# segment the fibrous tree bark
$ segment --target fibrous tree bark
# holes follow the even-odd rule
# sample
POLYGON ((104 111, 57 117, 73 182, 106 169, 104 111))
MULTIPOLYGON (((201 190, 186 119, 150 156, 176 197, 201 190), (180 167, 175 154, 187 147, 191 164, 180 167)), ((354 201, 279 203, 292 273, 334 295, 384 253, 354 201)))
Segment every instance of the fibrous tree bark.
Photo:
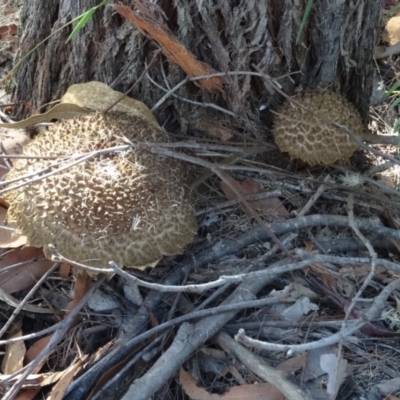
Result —
MULTIPOLYGON (((289 95, 297 86, 326 88, 331 87, 342 92, 348 99, 354 102, 365 119, 367 115, 372 88, 373 66, 373 52, 382 5, 374 0, 320 0, 315 2, 300 33, 300 27, 305 11, 307 0, 190 0, 168 0, 149 3, 141 0, 140 4, 152 11, 164 12, 164 23, 175 37, 200 60, 219 72, 238 71, 259 72, 277 79, 289 95)), ((16 100, 30 103, 36 108, 59 98, 71 84, 95 80, 107 83, 117 90, 125 91, 137 80, 151 59, 157 44, 139 32, 133 24, 120 16, 115 10, 113 2, 95 12, 93 18, 71 41, 66 42, 73 25, 58 30, 64 25, 90 8, 98 4, 98 0, 25 0, 21 20, 22 33, 18 57, 22 57, 52 33, 54 35, 23 61, 16 74, 17 87, 14 96, 16 100)), ((211 94, 192 84, 185 85, 176 94, 186 99, 202 103, 213 103, 247 118, 238 120, 227 119, 230 125, 249 129, 252 122, 262 120, 278 98, 262 78, 241 74, 225 77, 224 93, 211 94)), ((181 68, 163 58, 149 73, 154 82, 144 78, 136 87, 132 95, 151 106, 165 94, 157 84, 167 90, 186 77, 181 68)), ((208 118, 216 117, 222 123, 220 113, 172 96, 156 111, 160 122, 179 122, 181 128, 191 128, 206 114, 208 118)), ((122 0, 124 4, 134 9, 139 0, 122 0)), ((31 111, 20 106, 19 113, 25 116, 31 111)))

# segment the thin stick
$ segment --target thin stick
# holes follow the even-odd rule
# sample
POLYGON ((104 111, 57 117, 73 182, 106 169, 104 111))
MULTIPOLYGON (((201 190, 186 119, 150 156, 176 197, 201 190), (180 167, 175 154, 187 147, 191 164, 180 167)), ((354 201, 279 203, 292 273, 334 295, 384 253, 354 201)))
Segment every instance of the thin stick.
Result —
POLYGON ((297 218, 301 217, 308 213, 308 212, 322 194, 327 188, 327 186, 323 184, 321 185, 320 185, 316 193, 313 195, 311 197, 306 204, 301 210, 298 215, 297 218))
POLYGON ((350 316, 352 311, 356 305, 357 302, 361 297, 364 291, 371 282, 376 273, 377 259, 377 254, 374 249, 371 243, 361 232, 357 226, 355 221, 354 210, 354 193, 350 193, 348 197, 348 207, 349 225, 368 250, 371 257, 370 271, 364 281, 360 288, 352 299, 350 304, 348 308, 343 322, 342 329, 344 329, 346 322, 350 316))
POLYGON ((7 123, 11 123, 14 122, 9 116, 0 110, 0 115, 7 123))
MULTIPOLYGON (((277 87, 281 87, 277 80, 271 77, 266 74, 258 73, 260 72, 244 71, 229 71, 227 72, 214 73, 205 75, 193 77, 188 77, 183 80, 179 83, 173 88, 169 91, 152 107, 151 111, 154 111, 162 105, 168 97, 169 97, 174 93, 181 87, 187 83, 191 81, 203 80, 209 78, 221 76, 223 77, 237 75, 245 75, 262 77, 269 80, 269 81, 274 82, 277 87)), ((286 93, 285 96, 290 97, 286 95, 286 93)))
MULTIPOLYGON (((212 103, 205 103, 192 100, 186 98, 181 96, 174 93, 173 92, 172 97, 176 98, 184 102, 202 107, 211 108, 212 108, 220 112, 224 113, 233 117, 237 117, 239 116, 235 113, 229 110, 212 103)), ((146 74, 147 79, 155 86, 164 92, 168 93, 170 89, 167 89, 162 86, 152 79, 149 74, 146 74)))
POLYGON ((120 268, 113 262, 109 263, 113 272, 130 281, 137 285, 162 292, 178 292, 201 293, 211 289, 228 283, 235 284, 241 283, 244 280, 253 279, 257 280, 268 276, 272 277, 279 273, 288 272, 304 268, 314 263, 329 262, 341 265, 350 264, 364 264, 370 262, 370 258, 366 257, 360 258, 355 258, 331 256, 316 255, 305 260, 285 265, 286 266, 273 267, 257 271, 243 273, 235 275, 221 275, 217 280, 202 284, 178 285, 165 285, 147 282, 140 279, 128 273, 120 268))
POLYGON ((25 367, 23 372, 18 380, 3 397, 2 400, 12 400, 17 396, 27 377, 40 367, 51 352, 63 338, 80 311, 85 305, 89 299, 93 294, 101 285, 106 279, 105 275, 98 278, 98 279, 74 308, 70 312, 65 318, 61 327, 51 336, 50 340, 43 350, 38 354, 34 360, 25 367))
POLYGON ((101 400, 107 398, 108 390, 119 382, 121 382, 121 378, 128 372, 128 370, 132 368, 134 364, 138 362, 144 355, 150 351, 164 339, 165 339, 165 334, 156 338, 149 344, 144 348, 138 352, 132 357, 129 357, 129 361, 124 364, 123 368, 111 377, 111 379, 107 379, 104 385, 92 396, 91 395, 91 400, 101 400))
MULTIPOLYGON (((196 212, 196 215, 201 215, 209 213, 216 210, 221 210, 228 207, 235 206, 241 203, 240 199, 234 199, 220 202, 212 206, 208 207, 196 212)), ((282 190, 276 190, 269 192, 267 191, 254 194, 245 195, 243 196, 246 200, 251 201, 264 199, 274 197, 282 196, 282 190)))
POLYGON ((15 309, 12 314, 8 319, 7 321, 0 331, 0 338, 5 334, 15 319, 21 311, 30 298, 34 295, 41 285, 47 278, 49 275, 55 271, 55 269, 59 267, 59 263, 55 263, 36 283, 24 298, 15 309))
MULTIPOLYGON (((36 257, 17 263, 13 264, 9 266, 2 268, 1 267, 0 275, 7 271, 11 270, 11 269, 20 267, 33 262, 38 261, 45 259, 47 258, 45 257, 36 257)), ((4 254, 1 255, 4 256, 4 254)))
POLYGON ((253 339, 246 336, 244 330, 241 328, 235 338, 237 341, 247 346, 270 351, 282 351, 287 352, 288 356, 305 351, 316 349, 335 344, 356 332, 368 322, 376 318, 380 314, 382 306, 390 294, 396 289, 400 288, 400 278, 386 286, 374 300, 373 304, 365 316, 350 322, 346 327, 335 334, 316 341, 299 345, 285 345, 273 343, 269 343, 253 339))
POLYGON ((249 370, 253 372, 265 381, 270 383, 275 387, 289 400, 311 400, 311 398, 296 385, 289 380, 284 372, 270 366, 261 358, 255 355, 241 345, 224 332, 219 332, 213 340, 228 353, 232 353, 236 355, 239 361, 245 365, 249 370))
POLYGON ((38 337, 42 336, 55 331, 61 328, 64 321, 62 321, 52 325, 52 326, 42 330, 34 333, 5 340, 0 340, 0 346, 3 346, 8 344, 15 343, 20 341, 31 340, 38 337))
MULTIPOLYGON (((130 146, 118 146, 114 147, 95 151, 83 156, 79 156, 80 158, 74 162, 71 163, 59 168, 56 170, 46 174, 41 175, 36 178, 31 179, 18 185, 0 191, 0 195, 5 193, 36 182, 47 178, 74 166, 87 160, 91 158, 95 157, 112 152, 123 151, 127 150, 130 146)), ((25 179, 30 176, 34 176, 42 172, 47 170, 52 167, 47 167, 41 171, 37 171, 31 174, 8 181, 0 182, 0 186, 4 186, 19 180, 25 179)))
POLYGON ((145 68, 145 69, 140 76, 127 92, 124 93, 113 103, 104 111, 106 113, 111 109, 118 103, 123 99, 132 91, 133 91, 143 78, 146 74, 153 66, 154 65, 157 58, 161 51, 161 49, 157 49, 159 50, 156 50, 154 55, 148 67, 145 68))

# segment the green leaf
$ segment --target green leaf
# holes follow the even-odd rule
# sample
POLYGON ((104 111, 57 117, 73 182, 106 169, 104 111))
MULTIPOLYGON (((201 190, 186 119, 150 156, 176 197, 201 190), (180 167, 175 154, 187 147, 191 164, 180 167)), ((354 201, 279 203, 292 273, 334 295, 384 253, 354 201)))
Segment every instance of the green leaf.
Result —
POLYGON ((311 10, 313 4, 313 0, 308 0, 303 16, 299 30, 297 34, 296 40, 296 44, 298 44, 300 37, 303 31, 307 20, 311 10))
POLYGON ((400 2, 399 4, 392 6, 389 10, 389 16, 394 16, 396 12, 400 9, 400 2))
POLYGON ((394 93, 400 86, 400 82, 398 79, 389 89, 387 92, 388 95, 390 95, 394 93))
POLYGON ((390 105, 391 108, 393 108, 400 104, 400 97, 397 97, 390 105))
POLYGON ((394 126, 393 130, 396 134, 397 131, 398 133, 400 129, 400 118, 398 119, 397 120, 394 126))

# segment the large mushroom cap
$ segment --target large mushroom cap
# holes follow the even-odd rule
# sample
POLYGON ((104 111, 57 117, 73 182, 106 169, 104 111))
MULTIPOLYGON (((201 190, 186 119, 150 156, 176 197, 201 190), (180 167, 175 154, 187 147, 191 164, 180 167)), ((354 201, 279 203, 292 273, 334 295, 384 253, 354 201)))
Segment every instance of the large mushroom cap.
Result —
MULTIPOLYGON (((180 161, 152 154, 147 151, 130 149, 125 151, 114 152, 91 158, 54 175, 6 193, 5 198, 10 204, 8 215, 9 220, 17 222, 20 232, 27 236, 30 246, 44 247, 45 253, 49 244, 54 244, 59 252, 67 258, 96 267, 107 267, 111 259, 121 266, 141 268, 156 264, 163 256, 179 253, 193 238, 196 231, 196 223, 187 183, 187 166, 180 161)), ((55 156, 59 159, 19 159, 4 179, 10 180, 42 171, 49 172, 70 164, 73 160, 64 157, 125 144, 122 139, 123 135, 132 141, 165 142, 169 139, 164 131, 140 117, 118 112, 105 114, 95 113, 58 122, 40 134, 24 148, 24 156, 55 156)), ((22 183, 18 181, 10 187, 22 183)))
POLYGON ((364 129, 361 117, 353 105, 337 93, 326 91, 303 91, 295 95, 293 99, 304 107, 301 107, 291 102, 286 102, 282 105, 274 119, 273 131, 275 142, 281 151, 289 153, 291 157, 300 159, 311 165, 323 164, 330 165, 337 161, 344 161, 349 159, 358 146, 344 131, 334 126, 327 121, 335 122, 345 126, 353 133, 361 136, 364 129))

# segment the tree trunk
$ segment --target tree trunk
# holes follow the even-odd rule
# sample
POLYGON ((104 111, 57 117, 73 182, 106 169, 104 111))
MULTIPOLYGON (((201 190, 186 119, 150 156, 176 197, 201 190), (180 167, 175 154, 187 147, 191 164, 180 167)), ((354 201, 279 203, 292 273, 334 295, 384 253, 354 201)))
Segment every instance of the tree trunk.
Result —
MULTIPOLYGON (((287 93, 291 94, 295 87, 331 87, 341 92, 356 105, 365 121, 367 116, 373 76, 373 52, 382 5, 377 0, 315 0, 296 45, 296 40, 305 10, 307 0, 200 0, 164 0, 157 3, 166 16, 164 23, 175 37, 200 60, 219 72, 236 71, 256 71, 277 79, 287 93)), ((28 102, 35 108, 59 98, 71 84, 96 80, 105 82, 117 90, 125 91, 137 81, 158 47, 154 41, 143 36, 133 24, 118 15, 112 2, 96 11, 86 26, 67 44, 67 39, 72 29, 71 25, 56 33, 22 62, 16 73, 17 86, 14 96, 15 100, 28 102)), ((223 93, 211 94, 192 84, 185 85, 176 94, 192 101, 217 105, 246 118, 233 118, 214 109, 202 107, 172 96, 157 110, 156 115, 161 123, 168 122, 168 127, 195 128, 204 117, 217 120, 218 124, 229 123, 230 127, 251 130, 258 121, 267 121, 270 107, 275 105, 279 98, 262 78, 247 75, 227 76, 223 93)), ((24 56, 40 42, 77 16, 99 3, 99 0, 25 0, 21 20, 22 30, 19 57, 24 56)), ((173 87, 186 77, 182 69, 164 57, 149 73, 152 79, 167 90, 173 87)), ((166 93, 145 78, 136 87, 131 95, 151 107, 166 93)), ((21 105, 18 110, 21 118, 32 111, 21 105)), ((136 0, 124 0, 123 3, 133 8, 136 0)), ((146 7, 156 7, 142 1, 146 7)))

